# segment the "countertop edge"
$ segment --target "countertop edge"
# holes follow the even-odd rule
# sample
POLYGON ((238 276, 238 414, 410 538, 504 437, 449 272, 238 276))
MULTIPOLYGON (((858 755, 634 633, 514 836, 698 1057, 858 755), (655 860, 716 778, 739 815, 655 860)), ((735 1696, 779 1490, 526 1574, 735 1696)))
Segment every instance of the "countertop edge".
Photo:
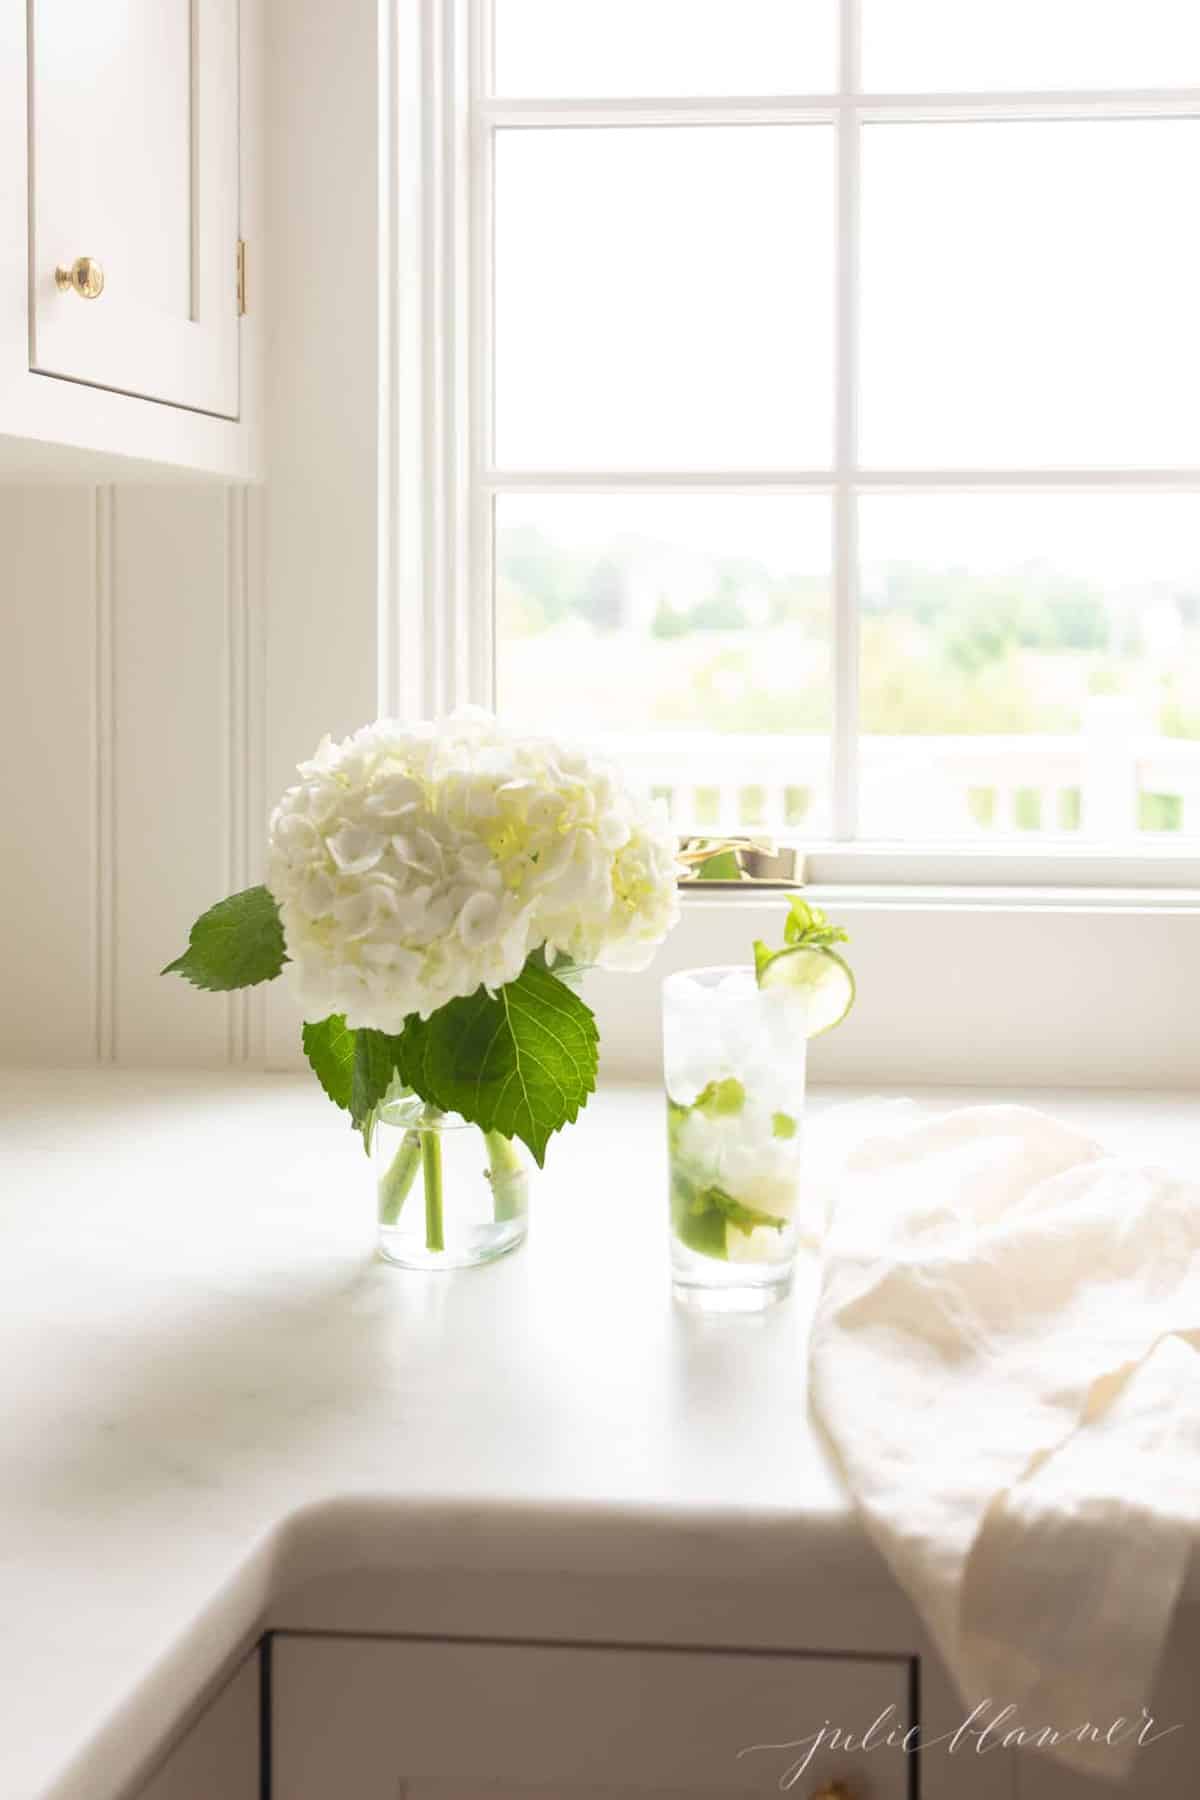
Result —
POLYGON ((182 1624, 169 1644, 148 1656, 144 1673, 39 1795, 37 1800, 124 1800, 152 1770, 260 1638, 278 1602, 305 1583, 366 1568, 397 1574, 621 1576, 628 1580, 694 1576, 699 1553, 711 1575, 714 1550, 728 1559, 720 1573, 730 1580, 777 1577, 784 1557, 795 1557, 802 1532, 810 1580, 797 1582, 797 1592, 845 1591, 848 1584, 899 1592, 853 1511, 823 1514, 796 1508, 686 1506, 587 1500, 477 1499, 459 1495, 359 1493, 308 1499, 265 1529, 195 1617, 182 1624))

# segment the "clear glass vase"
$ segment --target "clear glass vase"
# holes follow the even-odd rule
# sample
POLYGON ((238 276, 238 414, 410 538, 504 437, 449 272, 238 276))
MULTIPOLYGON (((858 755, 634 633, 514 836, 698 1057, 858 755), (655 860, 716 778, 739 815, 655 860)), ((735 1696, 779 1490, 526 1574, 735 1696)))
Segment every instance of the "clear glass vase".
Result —
POLYGON ((758 1311, 781 1299, 790 1288, 797 1243, 797 1214, 801 1198, 801 1156, 807 1038, 807 1014, 791 992, 759 988, 752 967, 691 969, 668 977, 663 988, 664 1059, 667 1091, 672 1279, 677 1301, 709 1311, 758 1311))
MULTIPOLYGON (((371 1147, 378 1194, 378 1252, 385 1261, 410 1269, 447 1270, 489 1263, 520 1246, 528 1227, 528 1191, 532 1159, 521 1143, 467 1122, 458 1114, 441 1112, 399 1086, 380 1109, 371 1147)), ((552 969, 556 977, 578 994, 589 971, 587 965, 559 962, 552 969)))
POLYGON ((528 1158, 521 1145, 496 1133, 485 1133, 456 1114, 440 1113, 411 1094, 400 1094, 382 1107, 371 1147, 378 1191, 378 1251, 385 1260, 403 1267, 428 1270, 461 1268, 493 1261, 522 1243, 527 1229, 528 1158))

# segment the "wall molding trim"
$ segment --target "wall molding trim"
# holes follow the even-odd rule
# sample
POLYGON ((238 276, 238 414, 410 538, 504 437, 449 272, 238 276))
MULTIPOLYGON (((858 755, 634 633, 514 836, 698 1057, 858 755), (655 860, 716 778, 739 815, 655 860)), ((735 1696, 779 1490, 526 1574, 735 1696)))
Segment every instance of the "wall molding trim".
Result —
MULTIPOLYGON (((226 893, 238 892, 250 885, 249 823, 251 808, 249 789, 250 686, 249 671, 249 602, 245 492, 231 486, 224 491, 225 566, 225 713, 223 737, 226 791, 227 834, 224 888, 226 893)), ((247 991, 241 989, 225 996, 227 1061, 234 1066, 249 1061, 249 1011, 247 991)))
POLYGON ((93 768, 94 820, 93 858, 94 890, 94 988, 93 997, 95 1056, 100 1064, 117 1061, 116 985, 117 981, 116 894, 117 869, 115 847, 117 793, 115 775, 116 732, 114 634, 115 490, 111 484, 100 484, 93 491, 93 552, 92 637, 94 656, 93 768))

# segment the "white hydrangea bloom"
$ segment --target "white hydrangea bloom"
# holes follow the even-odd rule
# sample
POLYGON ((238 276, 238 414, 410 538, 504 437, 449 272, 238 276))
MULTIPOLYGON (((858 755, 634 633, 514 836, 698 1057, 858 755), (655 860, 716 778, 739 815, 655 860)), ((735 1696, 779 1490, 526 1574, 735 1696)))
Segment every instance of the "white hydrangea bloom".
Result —
POLYGON ((280 907, 289 957, 295 965, 305 1017, 316 1020, 341 1011, 350 1027, 398 1032, 412 1012, 427 1018, 447 1001, 514 980, 533 950, 607 968, 643 968, 677 917, 675 842, 663 808, 631 790, 607 760, 544 738, 522 736, 473 708, 433 725, 378 721, 338 744, 325 740, 272 814, 267 884, 280 907))

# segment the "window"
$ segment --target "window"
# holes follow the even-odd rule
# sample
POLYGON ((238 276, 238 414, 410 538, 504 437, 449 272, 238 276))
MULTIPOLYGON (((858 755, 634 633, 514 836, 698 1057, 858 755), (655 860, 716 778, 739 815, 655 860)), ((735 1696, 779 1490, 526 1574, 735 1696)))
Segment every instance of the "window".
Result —
POLYGON ((829 879, 919 853, 956 872, 978 852, 1054 869, 1136 868, 1137 883, 1175 882, 1200 848, 1200 245, 1193 218, 1200 164, 1200 8, 1184 0, 691 0, 443 0, 423 70, 435 89, 421 154, 438 175, 423 298, 436 403, 425 419, 440 498, 424 547, 453 603, 432 629, 443 697, 469 691, 523 720, 600 736, 668 799, 680 828, 766 830, 816 848, 829 879))

